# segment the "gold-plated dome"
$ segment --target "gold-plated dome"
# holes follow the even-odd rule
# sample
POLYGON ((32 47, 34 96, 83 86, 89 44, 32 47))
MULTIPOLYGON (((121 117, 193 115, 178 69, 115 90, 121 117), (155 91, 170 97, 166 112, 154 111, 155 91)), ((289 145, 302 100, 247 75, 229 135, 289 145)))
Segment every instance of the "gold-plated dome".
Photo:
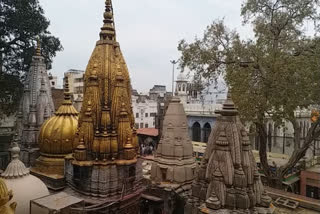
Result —
POLYGON ((44 154, 59 155, 64 155, 72 153, 73 145, 74 140, 77 129, 78 123, 78 114, 77 110, 73 107, 70 96, 68 85, 68 81, 66 81, 65 93, 65 99, 63 103, 55 113, 55 115, 49 119, 42 125, 39 137, 40 152, 44 154))

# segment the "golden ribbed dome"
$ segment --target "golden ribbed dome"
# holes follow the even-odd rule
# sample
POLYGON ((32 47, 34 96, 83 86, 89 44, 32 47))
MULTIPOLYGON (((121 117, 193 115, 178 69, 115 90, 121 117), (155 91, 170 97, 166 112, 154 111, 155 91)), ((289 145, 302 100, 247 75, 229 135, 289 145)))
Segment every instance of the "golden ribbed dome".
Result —
POLYGON ((77 110, 73 107, 70 96, 68 85, 68 81, 66 81, 65 98, 63 103, 55 113, 55 115, 47 120, 42 126, 40 131, 39 140, 40 151, 42 154, 63 155, 67 154, 72 153, 73 145, 74 140, 77 129, 78 123, 78 114, 77 110))

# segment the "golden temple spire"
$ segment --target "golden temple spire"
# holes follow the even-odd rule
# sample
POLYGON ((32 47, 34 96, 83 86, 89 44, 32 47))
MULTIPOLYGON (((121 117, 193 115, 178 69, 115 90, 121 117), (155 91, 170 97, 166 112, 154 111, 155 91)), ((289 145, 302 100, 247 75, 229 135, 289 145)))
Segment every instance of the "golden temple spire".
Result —
POLYGON ((110 0, 106 0, 105 3, 104 21, 103 19, 104 24, 103 27, 101 29, 100 36, 100 40, 108 40, 115 41, 115 37, 116 33, 115 32, 115 28, 113 12, 112 1, 110 0))

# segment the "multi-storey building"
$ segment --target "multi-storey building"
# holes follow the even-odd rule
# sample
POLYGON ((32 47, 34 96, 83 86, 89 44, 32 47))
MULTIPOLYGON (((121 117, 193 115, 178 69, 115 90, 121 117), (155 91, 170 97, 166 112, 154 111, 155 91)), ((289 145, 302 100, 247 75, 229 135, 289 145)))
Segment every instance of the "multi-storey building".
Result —
POLYGON ((156 101, 151 99, 146 95, 132 95, 132 99, 133 111, 135 118, 135 127, 138 128, 155 128, 156 123, 155 119, 157 114, 157 103, 156 101))
POLYGON ((177 77, 175 95, 180 98, 187 116, 188 122, 189 131, 189 135, 192 140, 196 142, 207 142, 213 126, 215 122, 217 117, 216 110, 220 110, 224 101, 226 97, 227 90, 222 81, 220 80, 218 84, 214 84, 208 87, 201 91, 197 90, 195 86, 189 81, 185 74, 181 72, 177 77))
POLYGON ((84 90, 83 92, 84 84, 84 72, 83 70, 79 70, 71 69, 64 73, 64 81, 65 83, 65 78, 68 78, 69 83, 70 93, 74 96, 72 97, 74 101, 78 99, 79 97, 82 98, 83 96, 84 90))

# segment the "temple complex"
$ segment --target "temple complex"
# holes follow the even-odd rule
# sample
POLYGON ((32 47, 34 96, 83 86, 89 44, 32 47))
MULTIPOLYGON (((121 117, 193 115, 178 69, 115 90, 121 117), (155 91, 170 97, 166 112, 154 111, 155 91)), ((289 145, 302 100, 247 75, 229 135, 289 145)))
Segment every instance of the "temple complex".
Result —
POLYGON ((255 160, 253 156, 248 135, 238 116, 238 112, 229 94, 227 99, 223 106, 222 110, 218 112, 221 116, 217 120, 209 139, 207 148, 198 171, 196 180, 192 186, 192 197, 187 201, 186 210, 190 213, 234 213, 235 209, 239 213, 272 213, 273 211, 270 198, 265 191, 260 178, 255 160))
MULTIPOLYGON (((17 142, 16 138, 12 143, 11 154, 12 159, 6 169, 1 175, 7 187, 12 190, 13 194, 13 201, 17 202, 18 205, 15 212, 17 214, 22 214, 29 213, 30 205, 30 201, 41 197, 49 195, 49 191, 45 185, 41 180, 34 176, 29 173, 29 169, 25 167, 24 163, 19 159, 20 153, 20 149, 17 142)), ((0 198, 1 196, 1 189, 0 191, 0 198)), ((1 208, 1 201, 0 203, 0 210, 1 208)))
POLYGON ((38 138, 39 131, 41 126, 45 120, 49 118, 53 114, 54 110, 54 106, 52 98, 50 82, 48 74, 46 68, 45 60, 41 53, 40 43, 38 40, 38 46, 35 54, 32 58, 31 66, 24 85, 24 91, 19 110, 17 117, 17 128, 21 146, 21 153, 22 161, 28 166, 33 165, 36 159, 39 155, 38 138))
POLYGON ((50 189, 57 190, 61 189, 65 187, 64 166, 64 158, 68 155, 72 153, 74 145, 73 146, 75 135, 77 130, 78 122, 78 114, 77 110, 73 106, 71 100, 71 96, 69 90, 68 81, 66 80, 64 96, 64 100, 62 104, 52 117, 49 119, 42 125, 39 137, 40 157, 35 161, 35 166, 31 168, 31 173, 42 179, 50 189))
POLYGON ((175 201, 175 196, 178 195, 182 198, 188 198, 191 193, 191 186, 195 176, 196 166, 195 159, 193 156, 193 150, 191 141, 188 134, 187 118, 179 98, 173 97, 170 102, 163 121, 163 132, 156 152, 154 161, 151 168, 151 173, 152 189, 157 189, 157 191, 151 190, 150 194, 154 195, 155 191, 161 193, 155 196, 162 198, 164 202, 162 210, 166 213, 172 213, 174 209, 179 207, 178 205, 174 205, 175 201))
POLYGON ((87 203, 95 207, 95 212, 109 212, 116 209, 116 213, 138 213, 138 206, 140 195, 142 191, 141 183, 142 177, 141 163, 138 159, 138 141, 134 127, 134 118, 131 106, 131 90, 129 74, 126 64, 121 52, 119 44, 116 40, 116 34, 113 15, 113 9, 111 0, 107 0, 105 4, 104 23, 100 33, 100 39, 96 44, 86 69, 84 77, 84 92, 83 103, 79 118, 79 122, 77 132, 74 143, 75 148, 73 154, 66 157, 65 162, 66 169, 65 170, 66 181, 75 193, 85 199, 87 203), (99 209, 99 203, 103 205, 99 209))

